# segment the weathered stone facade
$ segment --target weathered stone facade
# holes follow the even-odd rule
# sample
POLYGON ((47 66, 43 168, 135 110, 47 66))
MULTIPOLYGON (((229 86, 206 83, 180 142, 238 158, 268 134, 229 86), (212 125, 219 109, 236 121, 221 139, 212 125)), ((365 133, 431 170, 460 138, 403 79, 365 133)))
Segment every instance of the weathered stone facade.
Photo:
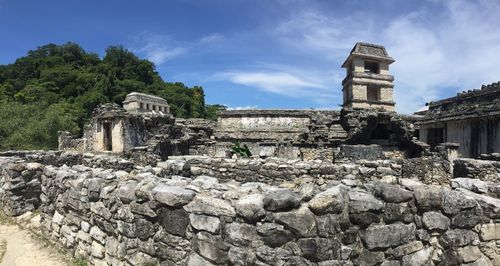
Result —
POLYGON ((482 89, 459 93, 454 97, 434 102, 428 104, 428 111, 421 113, 424 116, 415 123, 419 130, 419 139, 433 146, 443 142, 451 142, 459 144, 459 153, 464 157, 477 158, 482 154, 500 153, 500 81, 489 85, 482 86, 482 89))
POLYGON ((229 147, 238 141, 248 145, 253 154, 259 157, 277 157, 308 160, 318 159, 333 160, 334 148, 345 140, 346 134, 340 123, 340 112, 336 111, 304 110, 234 110, 221 112, 214 133, 216 144, 214 157, 224 157, 229 147))
POLYGON ((160 97, 136 92, 131 92, 133 93, 128 94, 123 102, 123 108, 127 111, 133 113, 138 113, 151 112, 166 115, 170 114, 170 108, 166 100, 160 97))

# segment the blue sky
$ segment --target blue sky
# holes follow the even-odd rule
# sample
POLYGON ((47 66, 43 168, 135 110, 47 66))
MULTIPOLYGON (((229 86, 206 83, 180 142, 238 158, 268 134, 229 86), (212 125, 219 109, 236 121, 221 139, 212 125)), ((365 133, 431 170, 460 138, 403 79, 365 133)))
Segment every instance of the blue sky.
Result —
POLYGON ((190 86, 199 85, 204 87, 207 103, 221 103, 233 108, 338 108, 342 101, 341 82, 346 72, 339 67, 357 40, 385 45, 390 55, 396 60, 390 70, 395 77, 395 95, 398 112, 410 113, 423 106, 425 102, 451 96, 459 91, 478 88, 482 85, 500 80, 500 0, 443 1, 435 0, 411 1, 389 0, 369 1, 350 0, 330 1, 300 0, 172 0, 168 1, 108 0, 44 0, 0 0, 0 64, 11 63, 29 50, 48 43, 78 42, 86 50, 102 54, 109 45, 122 45, 140 56, 155 62, 158 71, 165 80, 182 82, 190 86))

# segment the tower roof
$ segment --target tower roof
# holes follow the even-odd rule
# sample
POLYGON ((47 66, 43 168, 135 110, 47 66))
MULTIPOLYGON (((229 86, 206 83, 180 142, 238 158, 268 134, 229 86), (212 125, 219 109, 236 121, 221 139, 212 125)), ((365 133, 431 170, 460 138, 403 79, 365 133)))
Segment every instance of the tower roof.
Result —
POLYGON ((384 46, 361 42, 357 42, 351 51, 348 57, 342 65, 342 67, 347 67, 348 63, 352 60, 353 57, 358 57, 377 60, 378 61, 385 61, 391 63, 395 61, 392 57, 389 56, 384 46))

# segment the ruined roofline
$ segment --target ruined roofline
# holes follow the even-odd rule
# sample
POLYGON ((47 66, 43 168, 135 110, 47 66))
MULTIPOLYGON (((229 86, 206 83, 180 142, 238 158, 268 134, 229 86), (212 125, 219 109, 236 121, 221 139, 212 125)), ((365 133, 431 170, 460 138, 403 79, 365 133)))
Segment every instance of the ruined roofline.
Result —
POLYGON ((340 67, 347 68, 349 63, 352 59, 352 57, 359 57, 368 59, 372 59, 389 62, 389 64, 395 61, 392 57, 389 56, 384 46, 380 45, 362 42, 357 42, 351 51, 348 57, 340 67))
POLYGON ((243 116, 261 116, 265 115, 270 116, 308 116, 315 113, 330 113, 336 115, 340 114, 340 110, 323 110, 301 109, 250 109, 246 110, 224 110, 219 113, 219 117, 243 116))
POLYGON ((464 91, 457 93, 456 96, 437 101, 433 101, 425 104, 429 106, 429 109, 438 107, 445 104, 454 103, 458 101, 468 100, 474 98, 500 92, 500 81, 486 85, 482 85, 480 89, 476 89, 472 90, 464 91))
POLYGON ((132 99, 136 96, 142 97, 146 97, 152 99, 159 100, 165 103, 166 104, 168 104, 167 100, 161 97, 149 94, 142 93, 136 92, 132 92, 128 94, 123 102, 123 103, 127 103, 135 100, 136 99, 132 99))

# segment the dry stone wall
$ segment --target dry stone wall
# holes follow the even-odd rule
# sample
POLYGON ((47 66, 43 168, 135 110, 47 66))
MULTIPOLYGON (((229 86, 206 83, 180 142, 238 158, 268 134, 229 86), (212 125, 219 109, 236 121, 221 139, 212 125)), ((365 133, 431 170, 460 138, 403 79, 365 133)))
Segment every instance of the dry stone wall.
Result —
POLYGON ((364 160, 360 160, 341 163, 334 163, 326 161, 316 160, 312 161, 290 160, 282 158, 251 159, 241 158, 237 159, 217 158, 202 156, 190 156, 186 157, 174 157, 160 164, 168 169, 179 169, 174 173, 180 173, 181 167, 185 174, 196 176, 203 175, 207 175, 216 177, 222 181, 229 181, 233 180, 241 182, 261 182, 269 184, 278 184, 284 182, 292 182, 300 178, 312 178, 317 182, 321 183, 327 180, 334 180, 349 179, 355 182, 379 179, 395 180, 396 177, 401 175, 402 162, 398 160, 376 160, 372 161, 364 160))
POLYGON ((482 160, 463 158, 461 158, 454 161, 454 177, 463 177, 474 178, 485 181, 490 181, 499 182, 500 178, 500 161, 486 160, 482 160))
MULTIPOLYGON (((464 178, 451 180, 453 185, 426 185, 416 179, 401 178, 356 180, 350 178, 347 172, 336 180, 316 181, 320 178, 303 176, 290 182, 277 182, 273 185, 260 182, 242 182, 223 180, 210 176, 193 174, 190 159, 159 163, 154 167, 148 166, 122 170, 77 164, 54 166, 41 163, 29 166, 26 158, 1 158, 2 180, 2 194, 5 190, 5 169, 24 173, 23 182, 40 179, 39 209, 42 217, 42 231, 51 239, 96 265, 419 265, 500 265, 500 200, 492 190, 498 183, 489 183, 486 190, 467 185, 475 180, 464 178), (174 175, 190 169, 191 177, 174 175)), ((7 200, 25 201, 25 193, 7 200)))

